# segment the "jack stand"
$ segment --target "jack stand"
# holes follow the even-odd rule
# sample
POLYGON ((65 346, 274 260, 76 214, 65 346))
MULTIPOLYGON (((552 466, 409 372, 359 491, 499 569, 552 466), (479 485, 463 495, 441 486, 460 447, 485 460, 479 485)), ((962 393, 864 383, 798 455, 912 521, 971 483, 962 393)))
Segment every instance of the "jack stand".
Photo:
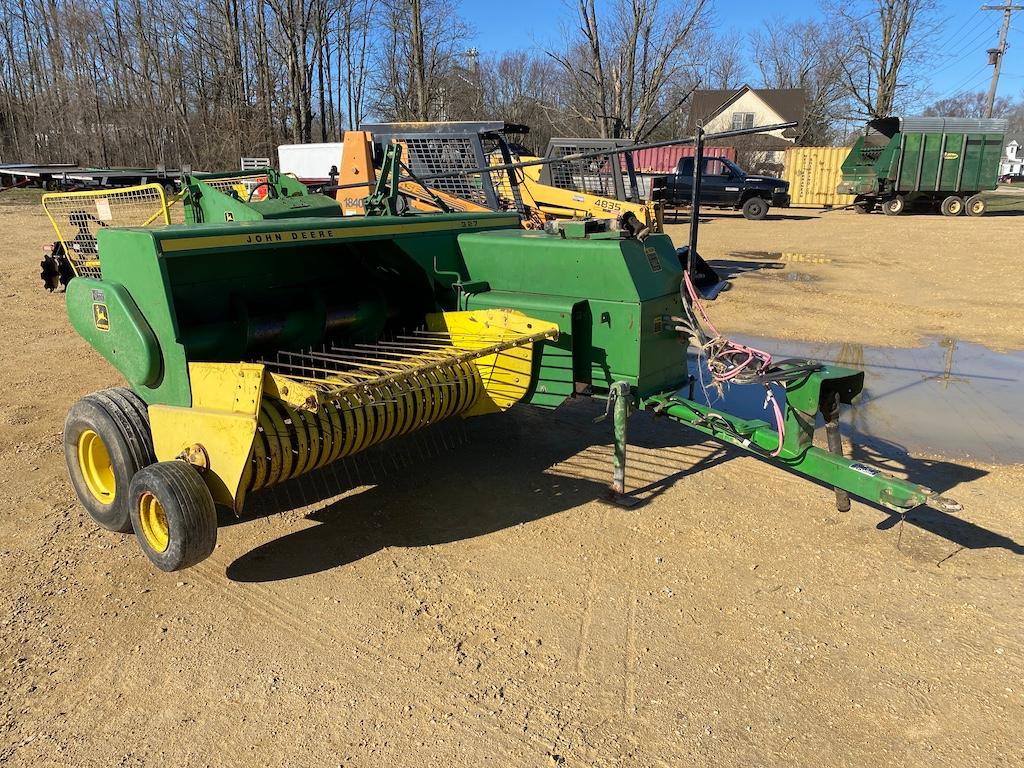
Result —
MULTIPOLYGON (((831 400, 828 404, 828 410, 823 412, 828 450, 832 453, 842 457, 843 449, 839 423, 840 402, 839 393, 833 393, 831 400)), ((839 512, 849 512, 851 504, 848 492, 835 486, 836 507, 839 512)))
POLYGON ((628 382, 618 381, 613 384, 609 392, 609 405, 613 410, 614 447, 613 452, 613 475, 611 485, 605 498, 618 506, 628 508, 638 505, 640 500, 626 494, 625 487, 625 474, 627 439, 627 422, 630 406, 630 386, 628 382))

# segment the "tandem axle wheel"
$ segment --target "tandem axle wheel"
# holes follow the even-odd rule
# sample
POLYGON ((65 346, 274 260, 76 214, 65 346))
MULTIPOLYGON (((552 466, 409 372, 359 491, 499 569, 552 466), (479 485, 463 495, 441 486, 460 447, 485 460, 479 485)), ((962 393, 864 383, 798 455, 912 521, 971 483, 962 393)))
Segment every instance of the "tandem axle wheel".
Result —
POLYGON ((129 388, 114 388, 93 393, 82 398, 71 408, 65 422, 64 451, 71 481, 80 501, 90 516, 103 529, 125 533, 134 531, 142 550, 157 567, 165 571, 179 570, 198 563, 212 553, 217 539, 217 517, 212 495, 196 468, 184 461, 156 462, 146 403, 129 388))

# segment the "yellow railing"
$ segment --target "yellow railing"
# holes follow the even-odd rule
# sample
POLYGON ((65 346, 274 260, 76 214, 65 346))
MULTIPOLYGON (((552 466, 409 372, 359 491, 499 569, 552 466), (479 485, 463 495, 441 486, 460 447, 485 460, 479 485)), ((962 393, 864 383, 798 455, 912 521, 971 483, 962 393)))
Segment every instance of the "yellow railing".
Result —
POLYGON ((100 259, 97 246, 97 232, 105 227, 139 227, 171 223, 170 207, 164 189, 160 184, 153 183, 132 187, 109 190, 93 190, 65 193, 50 193, 43 195, 42 205, 54 228, 65 254, 77 276, 100 278, 100 259))

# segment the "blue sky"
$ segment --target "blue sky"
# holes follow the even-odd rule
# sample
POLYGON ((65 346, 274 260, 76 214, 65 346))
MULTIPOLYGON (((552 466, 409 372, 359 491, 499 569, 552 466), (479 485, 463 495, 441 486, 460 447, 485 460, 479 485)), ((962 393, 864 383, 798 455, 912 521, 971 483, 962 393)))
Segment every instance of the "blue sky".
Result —
MULTIPOLYGON (((936 64, 923 83, 937 99, 961 91, 988 91, 992 70, 987 64, 986 50, 996 44, 1003 13, 979 10, 982 4, 1000 4, 1003 0, 939 0, 939 15, 946 20, 936 39, 936 64)), ((475 33, 466 46, 474 45, 485 55, 518 48, 541 48, 559 41, 563 21, 571 18, 575 2, 566 4, 565 0, 519 0, 511 3, 483 2, 479 0, 461 0, 462 15, 473 26, 475 33)), ((713 0, 716 27, 720 32, 734 29, 742 34, 759 27, 766 20, 777 16, 798 19, 822 17, 818 0, 787 0, 780 2, 757 0, 713 0)), ((1024 90, 1024 11, 1013 15, 999 86, 999 95, 1019 98, 1024 90)))

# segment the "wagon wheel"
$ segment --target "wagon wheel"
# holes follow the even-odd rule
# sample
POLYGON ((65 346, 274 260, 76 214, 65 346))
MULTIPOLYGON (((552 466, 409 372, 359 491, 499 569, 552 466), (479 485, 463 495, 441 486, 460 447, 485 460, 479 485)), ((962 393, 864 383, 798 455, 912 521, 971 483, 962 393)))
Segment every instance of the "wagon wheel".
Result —
POLYGON ((964 211, 965 205, 963 199, 954 195, 946 197, 942 200, 940 208, 942 214, 946 216, 958 216, 964 211))
POLYGON ((874 198, 866 197, 859 197, 855 199, 853 207, 854 211, 859 214, 865 214, 873 212, 876 205, 876 201, 874 198))
POLYGON ((903 196, 898 195, 885 201, 882 204, 882 209, 884 214, 892 216, 900 215, 905 210, 906 204, 903 196))
POLYGON ((984 215, 987 209, 987 204, 984 198, 980 194, 970 197, 966 202, 966 208, 968 216, 980 216, 984 215))

